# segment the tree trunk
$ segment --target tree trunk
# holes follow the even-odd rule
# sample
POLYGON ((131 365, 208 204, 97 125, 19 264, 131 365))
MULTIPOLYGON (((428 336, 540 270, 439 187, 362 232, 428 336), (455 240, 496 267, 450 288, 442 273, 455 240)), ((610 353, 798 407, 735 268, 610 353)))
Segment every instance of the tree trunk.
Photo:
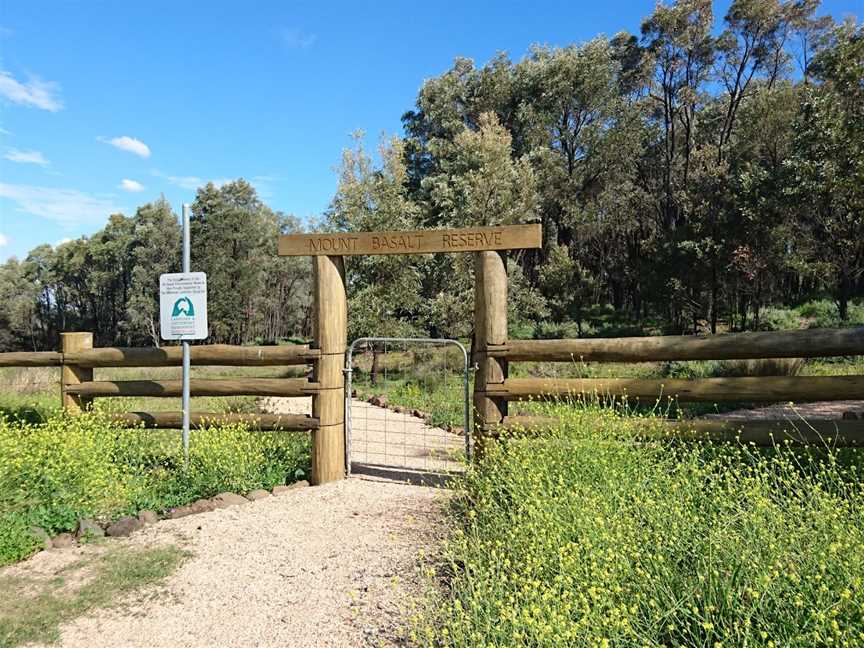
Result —
POLYGON ((848 304, 851 291, 851 282, 848 273, 841 271, 838 283, 838 297, 837 301, 840 320, 844 322, 848 321, 848 304))
POLYGON ((373 385, 377 385, 378 381, 378 377, 380 370, 380 358, 381 354, 376 345, 372 349, 373 359, 372 364, 370 372, 370 383, 373 385))

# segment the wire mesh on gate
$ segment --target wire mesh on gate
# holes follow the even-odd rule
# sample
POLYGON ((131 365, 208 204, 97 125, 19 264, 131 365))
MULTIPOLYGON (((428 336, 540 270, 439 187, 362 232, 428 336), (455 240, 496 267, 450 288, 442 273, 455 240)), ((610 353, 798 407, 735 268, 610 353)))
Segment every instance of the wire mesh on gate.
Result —
POLYGON ((346 360, 346 464, 350 473, 351 463, 438 472, 460 471, 471 449, 469 406, 469 374, 467 349, 456 340, 423 338, 359 338, 350 345, 346 360))

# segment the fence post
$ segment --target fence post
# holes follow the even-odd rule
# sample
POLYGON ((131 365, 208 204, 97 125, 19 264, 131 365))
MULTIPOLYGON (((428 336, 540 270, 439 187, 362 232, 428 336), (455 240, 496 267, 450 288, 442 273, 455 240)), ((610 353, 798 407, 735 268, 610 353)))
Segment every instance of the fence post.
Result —
MULTIPOLYGON (((72 364, 68 364, 64 360, 61 370, 61 396, 63 409, 70 414, 79 414, 90 405, 93 399, 73 394, 67 393, 66 388, 70 385, 75 385, 93 380, 93 369, 72 364)), ((62 332, 61 337, 61 350, 63 354, 85 350, 93 349, 93 334, 89 332, 62 332)))
POLYGON ((345 414, 344 381, 344 359, 347 346, 347 301, 345 281, 344 260, 339 256, 314 256, 313 261, 313 285, 314 345, 320 349, 320 357, 315 361, 314 379, 319 385, 320 391, 313 395, 312 406, 313 416, 319 419, 319 428, 312 433, 312 484, 321 484, 345 478, 346 473, 344 428, 345 414))
POLYGON ((489 348, 505 345, 507 341, 507 282, 506 257, 504 252, 484 251, 475 254, 474 361, 476 369, 474 388, 474 411, 475 455, 482 458, 484 437, 489 429, 502 422, 507 413, 507 399, 487 394, 486 385, 503 383, 507 375, 507 359, 488 356, 489 348))

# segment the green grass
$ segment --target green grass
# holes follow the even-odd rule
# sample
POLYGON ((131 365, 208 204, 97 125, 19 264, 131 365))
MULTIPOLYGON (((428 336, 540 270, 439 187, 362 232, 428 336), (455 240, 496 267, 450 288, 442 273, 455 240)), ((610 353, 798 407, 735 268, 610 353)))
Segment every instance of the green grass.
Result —
POLYGON ((58 640, 60 625, 93 609, 118 605, 123 596, 144 586, 157 583, 170 575, 189 554, 173 546, 135 550, 115 548, 69 565, 51 578, 43 578, 5 575, 0 577, 0 645, 11 647, 37 642, 52 643, 58 640))
POLYGON ((415 640, 429 646, 801 646, 859 646, 864 644, 864 490, 860 481, 860 451, 838 454, 787 448, 764 451, 733 445, 722 446, 658 441, 634 444, 633 438, 647 425, 662 437, 662 424, 597 407, 569 408, 549 406, 549 413, 562 417, 560 427, 539 438, 514 438, 493 445, 479 467, 469 470, 449 513, 452 528, 427 608, 415 621, 415 640))
POLYGON ((310 440, 307 434, 288 432, 255 432, 241 425, 218 425, 191 432, 189 469, 184 469, 180 432, 117 428, 100 412, 70 418, 58 412, 39 423, 24 423, 0 417, 0 565, 26 557, 38 548, 38 540, 29 532, 30 526, 39 526, 51 534, 72 530, 80 517, 108 520, 144 509, 160 511, 227 490, 243 493, 256 488, 268 488, 304 477, 309 471, 310 440))

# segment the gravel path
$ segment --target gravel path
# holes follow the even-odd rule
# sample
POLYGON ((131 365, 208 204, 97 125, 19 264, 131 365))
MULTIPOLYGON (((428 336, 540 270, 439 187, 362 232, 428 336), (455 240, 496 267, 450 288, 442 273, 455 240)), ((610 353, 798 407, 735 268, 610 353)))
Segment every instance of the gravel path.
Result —
POLYGON ((824 401, 819 402, 796 404, 781 403, 752 409, 745 409, 722 413, 705 415, 705 418, 737 421, 742 420, 789 420, 793 421, 808 420, 841 420, 846 412, 852 412, 860 418, 864 418, 864 401, 824 401))
MULTIPOLYGON (((420 554, 431 555, 442 528, 441 509, 449 492, 397 483, 354 478, 318 487, 302 488, 256 502, 174 520, 163 521, 121 541, 135 547, 174 543, 194 554, 156 590, 142 591, 117 609, 96 611, 62 627, 62 647, 152 647, 399 646, 407 610, 421 593, 420 554)), ((20 567, 43 571, 54 553, 93 550, 85 546, 76 550, 44 551, 20 567)))
MULTIPOLYGON (((465 451, 465 437, 425 423, 424 419, 382 407, 378 407, 354 398, 351 407, 351 464, 378 465, 405 468, 413 470, 445 472, 461 472, 464 468, 457 457, 465 451)), ((269 397, 261 399, 260 406, 263 411, 274 414, 311 414, 311 397, 269 397)))

